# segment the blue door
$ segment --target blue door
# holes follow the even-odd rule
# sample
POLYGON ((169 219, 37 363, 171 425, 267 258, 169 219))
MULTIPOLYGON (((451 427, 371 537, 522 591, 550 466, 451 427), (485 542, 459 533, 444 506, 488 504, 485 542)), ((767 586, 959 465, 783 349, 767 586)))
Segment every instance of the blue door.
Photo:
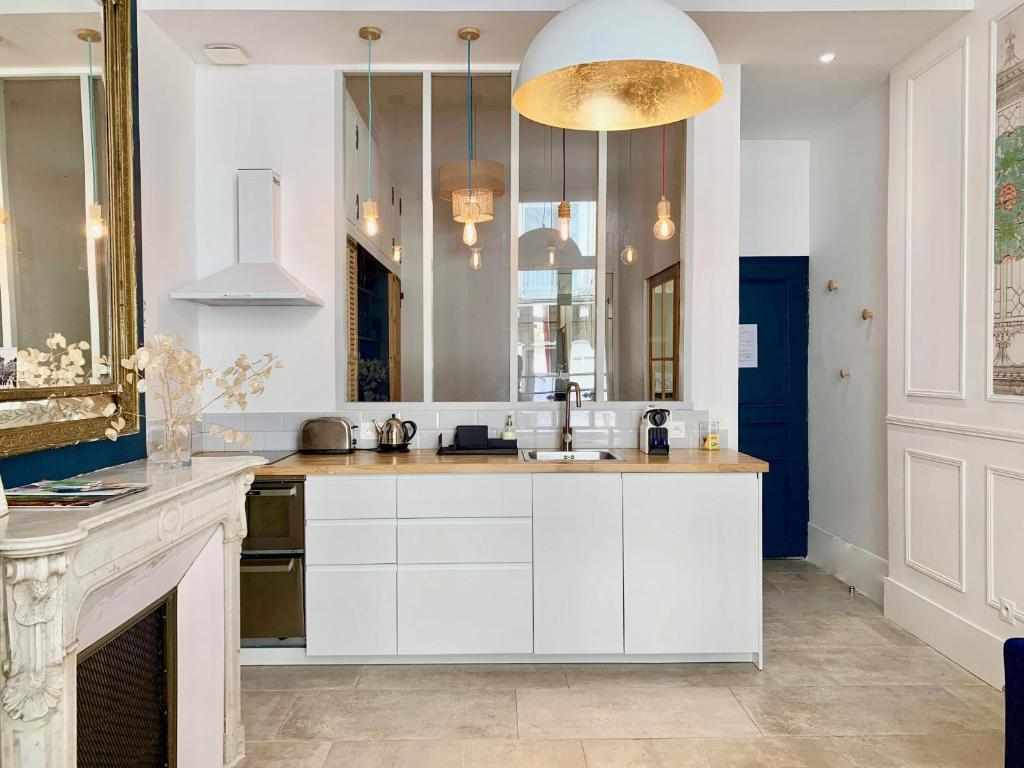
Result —
POLYGON ((743 452, 768 461, 771 469, 763 478, 762 496, 763 518, 763 553, 765 557, 802 557, 807 555, 807 527, 809 515, 808 428, 807 421, 808 389, 808 257, 745 257, 740 259, 740 306, 741 340, 739 382, 739 449, 743 452), (753 350, 756 337, 756 356, 753 350))

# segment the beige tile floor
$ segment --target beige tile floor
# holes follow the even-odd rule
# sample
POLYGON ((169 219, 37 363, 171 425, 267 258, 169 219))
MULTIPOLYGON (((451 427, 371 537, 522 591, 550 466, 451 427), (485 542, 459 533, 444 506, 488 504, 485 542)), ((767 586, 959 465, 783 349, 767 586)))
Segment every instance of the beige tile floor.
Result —
POLYGON ((248 768, 996 768, 1002 765, 1002 695, 885 619, 877 607, 836 580, 801 561, 767 561, 764 582, 766 669, 760 673, 752 664, 247 667, 242 672, 248 768))

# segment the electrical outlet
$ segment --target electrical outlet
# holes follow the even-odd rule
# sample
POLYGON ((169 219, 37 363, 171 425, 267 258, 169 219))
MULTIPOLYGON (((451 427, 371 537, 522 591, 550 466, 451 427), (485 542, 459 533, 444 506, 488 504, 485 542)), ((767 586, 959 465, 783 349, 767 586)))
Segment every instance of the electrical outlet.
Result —
POLYGON ((686 424, 682 421, 677 422, 673 421, 668 422, 669 437, 672 439, 678 439, 685 438, 686 434, 686 424))
POLYGON ((1016 625, 1016 607, 1013 601, 1004 598, 999 600, 999 609, 1000 619, 1006 623, 1012 625, 1016 625))

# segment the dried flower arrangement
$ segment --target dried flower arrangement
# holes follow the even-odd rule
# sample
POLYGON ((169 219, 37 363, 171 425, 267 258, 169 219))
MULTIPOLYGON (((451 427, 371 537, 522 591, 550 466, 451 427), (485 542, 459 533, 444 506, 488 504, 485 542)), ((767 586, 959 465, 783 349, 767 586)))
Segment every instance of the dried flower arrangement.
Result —
MULTIPOLYGON (((244 411, 250 398, 262 394, 266 383, 273 371, 284 366, 275 355, 268 353, 251 362, 245 354, 240 354, 233 363, 219 372, 203 367, 198 355, 186 348, 180 336, 156 334, 152 342, 147 342, 130 356, 119 361, 129 381, 137 381, 139 391, 150 393, 150 403, 157 405, 165 425, 168 450, 173 454, 176 448, 184 453, 188 448, 183 442, 191 440, 191 423, 201 420, 202 413, 218 402, 228 411, 235 407, 244 411), (219 392, 205 403, 201 401, 204 389, 211 379, 219 392)), ((251 444, 251 437, 240 431, 213 424, 209 431, 229 444, 233 443, 245 447, 251 444)), ((106 435, 110 440, 116 440, 125 426, 122 411, 111 403, 103 412, 109 419, 106 435)))
MULTIPOLYGON (((50 334, 46 341, 47 352, 32 347, 17 352, 17 378, 20 387, 51 387, 79 385, 86 383, 86 358, 84 353, 90 349, 90 343, 83 341, 69 344, 63 333, 55 332, 50 334)), ((92 359, 89 383, 101 383, 101 378, 110 373, 110 360, 103 355, 92 359)))

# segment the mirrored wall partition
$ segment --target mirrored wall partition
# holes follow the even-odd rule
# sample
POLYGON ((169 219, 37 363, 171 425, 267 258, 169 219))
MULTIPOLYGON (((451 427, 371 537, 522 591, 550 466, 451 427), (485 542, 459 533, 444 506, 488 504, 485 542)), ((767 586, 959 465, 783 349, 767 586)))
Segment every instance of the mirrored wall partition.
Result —
POLYGON ((563 401, 569 382, 576 382, 589 402, 680 401, 686 372, 682 368, 684 252, 685 124, 611 134, 560 130, 522 118, 510 107, 514 73, 484 72, 473 76, 472 99, 464 72, 374 73, 372 129, 366 72, 345 73, 339 92, 345 127, 342 167, 346 216, 339 295, 348 296, 338 358, 345 361, 344 402, 544 402, 563 401), (370 197, 378 202, 380 219, 368 227, 360 204, 370 197))

